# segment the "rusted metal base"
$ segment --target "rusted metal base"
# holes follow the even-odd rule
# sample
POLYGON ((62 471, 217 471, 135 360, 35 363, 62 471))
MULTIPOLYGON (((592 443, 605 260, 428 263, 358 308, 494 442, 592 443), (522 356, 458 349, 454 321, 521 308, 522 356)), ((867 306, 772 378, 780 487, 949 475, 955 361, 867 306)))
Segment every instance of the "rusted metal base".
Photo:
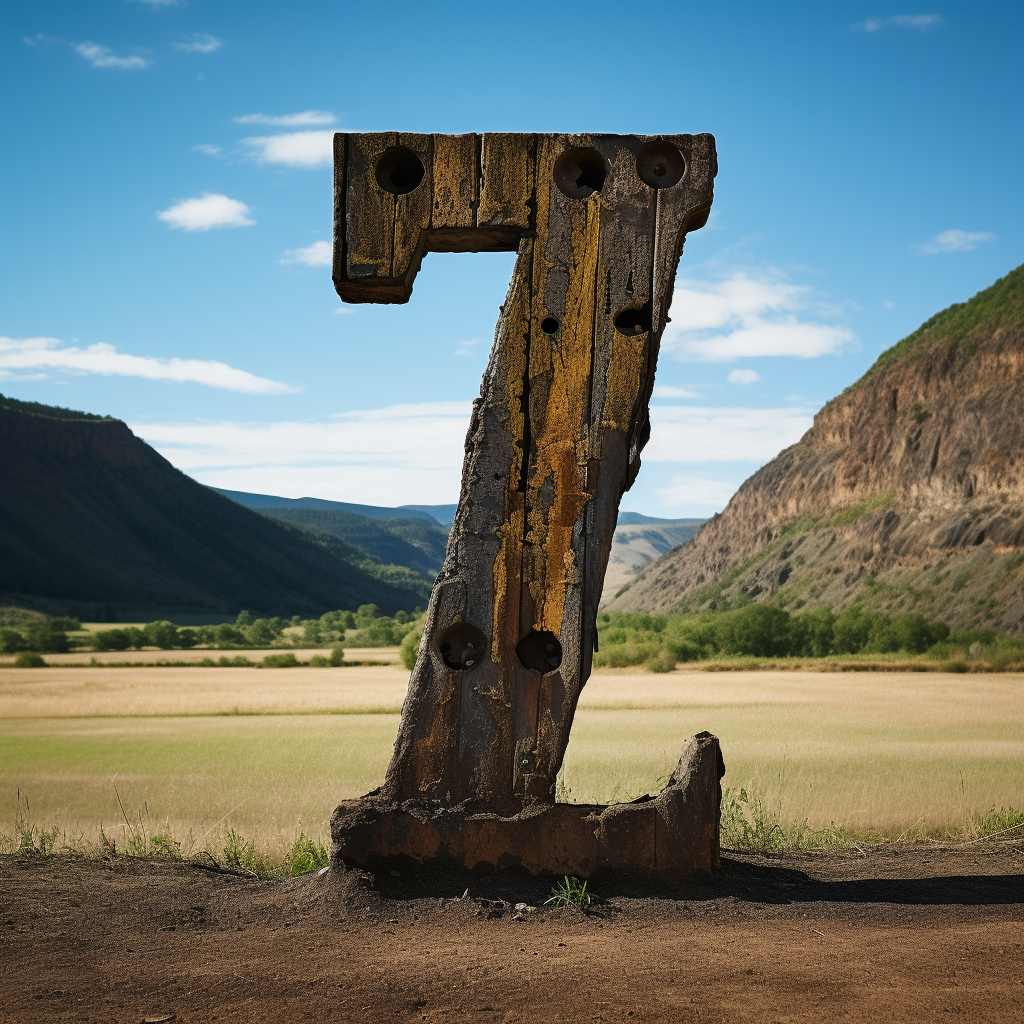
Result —
POLYGON ((403 861, 447 863, 455 867, 492 873, 519 869, 534 874, 566 874, 588 879, 610 874, 662 880, 690 879, 719 871, 719 816, 724 766, 717 738, 705 732, 689 739, 671 779, 659 795, 627 804, 610 805, 534 804, 509 817, 477 812, 464 805, 449 807, 407 801, 399 805, 377 799, 374 794, 341 804, 334 813, 331 827, 336 861, 372 868, 403 861))

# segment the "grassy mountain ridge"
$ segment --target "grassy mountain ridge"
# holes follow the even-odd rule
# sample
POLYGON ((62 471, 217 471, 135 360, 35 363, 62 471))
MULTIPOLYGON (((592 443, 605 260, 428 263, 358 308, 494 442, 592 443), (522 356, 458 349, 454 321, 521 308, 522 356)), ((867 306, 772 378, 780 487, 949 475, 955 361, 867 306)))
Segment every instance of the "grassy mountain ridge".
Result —
POLYGON ((920 347, 930 345, 943 346, 954 352, 966 339, 969 347, 974 334, 991 334, 1000 328, 1024 324, 1024 264, 963 303, 956 303, 937 313, 905 338, 883 352, 861 378, 843 392, 848 392, 871 380, 884 368, 908 356, 920 347))
POLYGON ((243 507, 188 478, 137 437, 119 420, 7 400, 0 404, 0 475, 6 484, 0 491, 0 599, 7 603, 93 613, 99 603, 143 610, 152 607, 229 612, 245 607, 270 614, 313 613, 374 603, 386 610, 410 609, 423 602, 421 592, 375 578, 356 563, 335 538, 317 537, 243 507))

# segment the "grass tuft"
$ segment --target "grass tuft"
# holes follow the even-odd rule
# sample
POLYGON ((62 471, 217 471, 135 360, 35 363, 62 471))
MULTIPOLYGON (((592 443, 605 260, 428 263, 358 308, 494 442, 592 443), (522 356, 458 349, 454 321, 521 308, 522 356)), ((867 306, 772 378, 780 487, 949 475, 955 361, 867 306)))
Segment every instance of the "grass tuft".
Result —
POLYGON ((575 877, 565 875, 563 881, 558 883, 551 889, 552 895, 545 901, 545 905, 560 907, 571 906, 584 912, 591 905, 592 899, 588 891, 588 882, 575 877))

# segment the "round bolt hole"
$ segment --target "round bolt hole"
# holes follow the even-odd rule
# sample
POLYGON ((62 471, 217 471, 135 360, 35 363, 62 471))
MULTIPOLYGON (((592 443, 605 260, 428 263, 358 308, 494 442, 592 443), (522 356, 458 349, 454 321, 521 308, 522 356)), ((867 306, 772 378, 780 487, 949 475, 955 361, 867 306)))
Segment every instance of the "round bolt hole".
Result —
POLYGON ((588 148, 572 148, 561 154, 555 163, 553 171, 554 181, 561 192, 569 198, 582 199, 600 191, 604 184, 607 172, 604 160, 596 150, 588 148))
POLYGON ((482 631, 467 623, 456 623, 443 632, 438 639, 438 645, 445 665, 450 669, 458 671, 471 668, 480 661, 485 651, 487 640, 482 631))
POLYGON ((560 324, 558 319, 549 316, 542 320, 540 326, 542 331, 548 335, 554 335, 559 330, 560 324))
POLYGON ((638 308, 624 308, 617 313, 614 322, 615 327, 618 332, 626 336, 636 336, 650 331, 652 325, 651 306, 649 302, 638 308))
POLYGON ((544 674, 559 668, 562 660, 562 647, 557 637, 549 631, 531 631, 517 644, 516 653, 524 667, 544 674))
POLYGON ((417 188, 424 178, 424 166, 418 155, 406 147, 391 147, 384 152, 378 160, 375 167, 375 177, 378 184, 383 190, 396 195, 408 194, 417 188))
POLYGON ((646 184, 655 189, 669 188, 677 184, 685 174, 685 161, 677 147, 667 141, 655 141, 647 144, 638 155, 636 165, 638 175, 646 184))

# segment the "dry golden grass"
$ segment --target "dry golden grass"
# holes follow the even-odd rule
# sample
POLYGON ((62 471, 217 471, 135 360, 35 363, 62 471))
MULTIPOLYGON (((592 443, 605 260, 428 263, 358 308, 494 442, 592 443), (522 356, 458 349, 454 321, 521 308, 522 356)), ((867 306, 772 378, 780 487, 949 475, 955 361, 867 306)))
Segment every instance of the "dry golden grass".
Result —
MULTIPOLYGON (((307 832, 326 837, 326 821, 337 800, 367 791, 381 782, 397 729, 398 713, 360 713, 400 708, 409 674, 396 666, 332 669, 157 668, 0 670, 0 772, 5 800, 0 832, 13 817, 16 787, 29 796, 33 821, 56 821, 91 834, 120 817, 112 780, 131 814, 143 809, 181 833, 228 826, 259 835, 271 849, 294 838, 300 819, 307 832)), ((661 788, 687 737, 706 728, 721 738, 727 770, 724 785, 754 789, 786 819, 897 833, 920 823, 932 829, 959 822, 972 812, 1024 802, 1024 675, 768 672, 654 674, 619 669, 596 673, 584 691, 566 757, 563 798, 599 802, 628 799, 661 788)))
MULTIPOLYGON (((48 666, 89 666, 93 660, 100 665, 151 664, 155 666, 160 662, 198 664, 205 658, 211 658, 215 661, 222 657, 234 658, 241 655, 258 664, 267 654, 294 653, 297 659, 304 661, 315 655, 325 656, 331 653, 329 649, 317 648, 289 648, 237 650, 224 650, 197 648, 186 650, 160 650, 147 648, 143 650, 97 652, 89 649, 60 653, 51 653, 42 655, 48 666)), ((347 661, 379 661, 400 664, 399 651, 397 647, 383 648, 348 648, 344 655, 347 661)), ((16 656, 1 656, 0 668, 14 667, 16 656)))

